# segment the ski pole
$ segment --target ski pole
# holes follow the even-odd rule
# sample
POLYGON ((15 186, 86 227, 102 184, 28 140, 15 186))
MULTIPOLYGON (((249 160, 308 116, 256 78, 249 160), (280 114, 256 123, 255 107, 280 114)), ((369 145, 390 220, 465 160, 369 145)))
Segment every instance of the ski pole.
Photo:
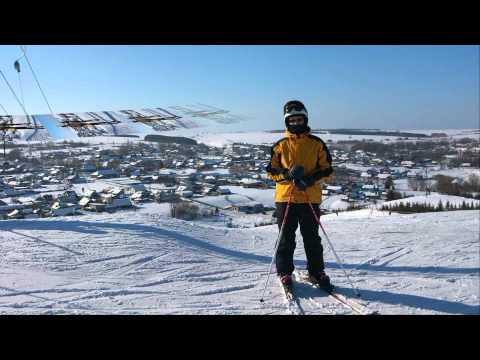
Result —
POLYGON ((262 293, 262 298, 261 296, 260 302, 264 302, 264 296, 269 280, 270 275, 274 260, 275 260, 279 245, 280 239, 283 233, 284 225, 285 225, 289 210, 290 205, 291 203, 291 199, 295 188, 294 185, 290 191, 289 196, 284 215, 282 221, 282 223, 279 234, 276 241, 275 246, 274 252, 269 268, 267 279, 262 293))
POLYGON ((304 192, 308 203, 312 211, 314 217, 316 221, 322 230, 323 233, 336 259, 344 273, 348 281, 358 297, 362 297, 358 290, 354 285, 344 268, 342 262, 336 252, 331 242, 320 221, 319 216, 318 218, 311 203, 308 195, 305 190, 304 192))

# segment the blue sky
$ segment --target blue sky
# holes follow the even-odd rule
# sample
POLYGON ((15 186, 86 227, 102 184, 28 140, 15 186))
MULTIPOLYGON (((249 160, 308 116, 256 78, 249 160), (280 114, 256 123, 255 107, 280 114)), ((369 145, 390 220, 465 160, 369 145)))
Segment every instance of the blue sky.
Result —
MULTIPOLYGON (((371 128, 402 129, 479 128, 479 46, 473 46, 215 46, 90 46, 38 45, 27 47, 27 52, 54 111, 91 111, 204 103, 227 109, 250 119, 238 126, 239 130, 279 129, 283 127, 282 106, 287 100, 296 99, 304 102, 309 112, 311 126, 315 128, 371 128)), ((26 109, 31 114, 48 113, 48 109, 24 60, 22 66, 22 82, 26 109)), ((12 64, 20 55, 19 46, 0 46, 0 68, 20 95, 18 76, 12 64)), ((0 102, 9 113, 22 114, 21 108, 17 104, 2 79, 0 79, 0 102)))

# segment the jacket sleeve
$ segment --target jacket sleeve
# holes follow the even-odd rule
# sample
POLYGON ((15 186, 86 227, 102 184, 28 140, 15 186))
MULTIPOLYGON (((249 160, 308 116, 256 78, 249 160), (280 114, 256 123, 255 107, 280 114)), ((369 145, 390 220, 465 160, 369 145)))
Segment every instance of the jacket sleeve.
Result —
POLYGON ((280 146, 274 145, 271 149, 271 157, 270 162, 266 168, 267 174, 267 178, 268 178, 277 182, 282 182, 286 181, 284 174, 288 169, 282 167, 281 160, 281 155, 280 146))
POLYGON ((319 150, 318 157, 317 167, 309 177, 309 181, 312 183, 317 181, 323 178, 329 178, 333 174, 332 159, 329 151, 326 145, 322 141, 322 148, 319 150))

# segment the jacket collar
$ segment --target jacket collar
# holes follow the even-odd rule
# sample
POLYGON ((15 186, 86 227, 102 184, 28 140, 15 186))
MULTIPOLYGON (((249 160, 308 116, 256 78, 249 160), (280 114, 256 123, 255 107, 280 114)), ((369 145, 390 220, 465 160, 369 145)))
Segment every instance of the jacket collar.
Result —
POLYGON ((285 130, 284 136, 288 138, 297 139, 299 139, 307 137, 311 134, 311 131, 309 130, 306 132, 300 134, 296 134, 292 133, 287 130, 285 130))

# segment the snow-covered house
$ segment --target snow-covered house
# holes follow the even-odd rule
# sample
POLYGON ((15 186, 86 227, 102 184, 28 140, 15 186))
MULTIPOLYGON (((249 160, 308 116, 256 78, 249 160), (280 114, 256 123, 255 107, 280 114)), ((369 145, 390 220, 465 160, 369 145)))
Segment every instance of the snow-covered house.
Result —
POLYGON ((249 203, 235 204, 230 205, 230 206, 226 208, 232 210, 235 212, 243 212, 249 214, 261 213, 265 211, 264 206, 263 204, 253 201, 249 203))
POLYGON ((187 186, 182 185, 177 188, 176 193, 177 194, 180 196, 187 198, 192 197, 193 195, 193 191, 188 188, 187 186))
POLYGON ((66 179, 69 183, 73 184, 84 183, 86 182, 86 179, 85 178, 78 175, 78 174, 74 174, 66 177, 66 179))
POLYGON ((178 194, 175 193, 175 188, 164 188, 166 189, 161 189, 153 190, 152 193, 156 202, 171 202, 175 200, 177 198, 178 194))
POLYGON ((415 164, 414 162, 410 161, 402 161, 401 164, 401 166, 409 168, 413 167, 415 164))
POLYGON ((126 185, 123 190, 127 194, 133 194, 137 192, 141 192, 146 190, 146 188, 144 184, 142 183, 133 183, 126 185))
POLYGON ((152 193, 146 190, 142 191, 139 191, 130 196, 130 200, 135 203, 142 203, 150 201, 152 201, 153 197, 152 193))
POLYGON ((265 187, 265 183, 263 181, 255 179, 248 178, 244 178, 239 181, 239 183, 245 188, 261 188, 265 187))
POLYGON ((216 177, 211 175, 207 175, 206 177, 205 175, 204 181, 208 183, 215 184, 216 182, 216 177))
POLYGON ((327 191, 336 194, 340 194, 344 191, 343 190, 342 186, 338 186, 328 185, 326 188, 327 191))
POLYGON ((76 208, 76 204, 70 203, 66 203, 61 201, 57 201, 52 205, 51 210, 51 215, 54 216, 61 216, 74 215, 75 213, 76 208))
POLYGON ((227 195, 231 194, 231 193, 230 189, 226 188, 218 188, 217 190, 220 195, 227 195))
POLYGON ((21 209, 15 209, 13 210, 7 214, 7 218, 10 219, 22 219, 24 217, 21 209))
POLYGON ((366 197, 364 198, 371 199, 376 199, 380 197, 380 193, 371 191, 367 191, 362 194, 366 197))
POLYGON ((102 194, 102 200, 105 205, 105 209, 108 210, 112 210, 120 208, 125 208, 133 206, 130 200, 125 194, 122 190, 117 189, 113 189, 106 194, 102 194))
POLYGON ((61 196, 58 197, 59 202, 60 201, 71 203, 75 203, 78 201, 78 197, 75 191, 70 191, 72 190, 64 192, 61 196))
POLYGON ((78 203, 81 208, 86 208, 89 204, 90 203, 94 201, 91 198, 87 197, 82 197, 79 201, 78 203))
MULTIPOLYGON (((12 213, 15 210, 19 210, 19 211, 23 210, 24 206, 25 205, 21 204, 8 203, 0 200, 0 218, 9 218, 8 214, 12 213)), ((18 212, 17 213, 16 211, 15 216, 17 216, 18 212)))
POLYGON ((423 178, 423 174, 421 172, 413 170, 412 170, 408 172, 407 175, 408 178, 421 178, 419 179, 423 178))
POLYGON ((102 169, 97 171, 91 174, 91 177, 98 178, 112 178, 119 177, 119 175, 117 171, 112 169, 102 169))
POLYGON ((214 167, 214 166, 219 164, 222 160, 222 158, 212 157, 210 158, 202 158, 201 160, 197 161, 197 168, 203 168, 214 167))
POLYGON ((388 173, 381 173, 377 175, 377 178, 382 181, 386 181, 387 179, 392 177, 392 175, 388 173))

